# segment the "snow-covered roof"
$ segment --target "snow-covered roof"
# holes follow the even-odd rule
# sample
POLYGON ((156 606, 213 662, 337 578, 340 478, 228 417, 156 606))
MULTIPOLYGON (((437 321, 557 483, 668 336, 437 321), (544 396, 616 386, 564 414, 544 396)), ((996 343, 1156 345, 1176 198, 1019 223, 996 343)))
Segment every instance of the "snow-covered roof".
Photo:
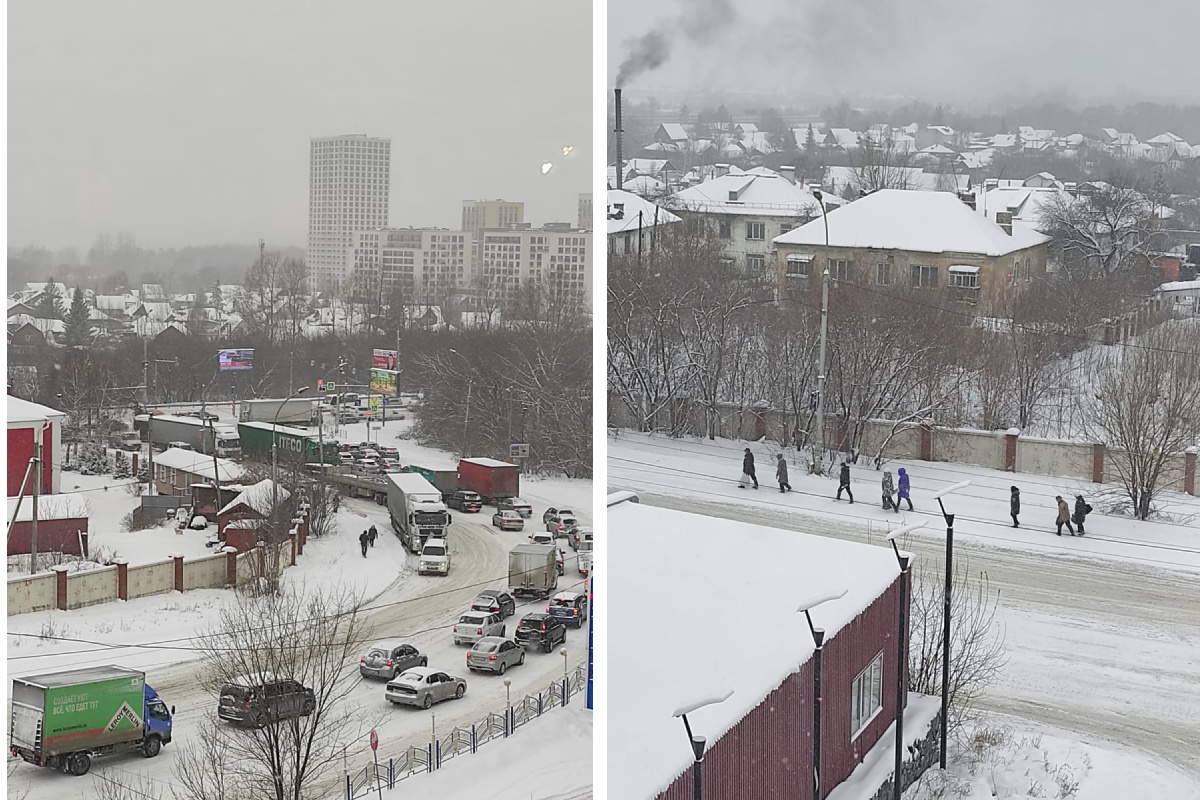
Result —
POLYGON ((1172 145, 1186 141, 1177 135, 1170 132, 1165 132, 1147 140, 1147 143, 1154 145, 1172 145))
POLYGON ((513 465, 507 462, 485 457, 476 457, 472 458, 465 458, 461 461, 483 466, 494 467, 508 467, 513 465))
POLYGON ((1176 281, 1164 283, 1157 287, 1156 291, 1163 292, 1190 291, 1200 291, 1200 280, 1192 281, 1176 281))
MULTIPOLYGON (((830 246, 887 249, 936 253, 949 252, 999 256, 1045 243, 1050 238, 1025 227, 1014 227, 1011 235, 970 208, 952 193, 896 190, 879 190, 828 215, 828 239, 830 246)), ((825 228, 821 220, 815 220, 776 238, 773 242, 783 245, 823 246, 826 240, 825 228)))
POLYGON ((648 175, 638 175, 624 180, 623 186, 640 195, 647 196, 663 196, 666 192, 666 184, 660 180, 648 175))
MULTIPOLYGON (((154 456, 154 464, 198 475, 209 481, 213 480, 214 473, 213 456, 179 448, 170 448, 162 453, 154 456)), ((238 480, 243 474, 242 467, 237 463, 217 457, 216 461, 219 472, 219 481, 223 483, 238 480)))
POLYGON ((662 123, 660 127, 665 136, 673 142, 678 142, 685 141, 689 138, 687 132, 680 123, 662 123))
POLYGON ((859 133, 847 128, 830 128, 829 133, 833 140, 833 143, 846 149, 858 148, 859 133))
POLYGON ((810 614, 831 639, 899 579, 897 563, 890 549, 626 502, 608 506, 608 526, 615 545, 610 549, 608 610, 610 625, 607 699, 609 711, 609 759, 622 767, 609 774, 609 796, 624 798, 653 798, 692 766, 693 756, 679 720, 672 716, 678 708, 732 690, 728 700, 688 713, 690 725, 714 744, 812 656, 813 646, 804 618, 795 608, 812 597, 847 590, 845 597, 819 605, 810 614), (718 632, 719 647, 705 648, 703 658, 689 659, 682 669, 679 655, 694 652, 698 634, 692 625, 643 625, 649 607, 657 620, 694 619, 700 587, 707 596, 721 599, 705 606, 703 627, 718 632), (731 553, 753 561, 753 568, 731 568, 731 553), (670 676, 664 682, 647 676, 670 676))
MULTIPOLYGON (((248 506, 255 511, 265 516, 270 516, 272 509, 272 499, 274 492, 274 483, 269 479, 265 479, 245 489, 235 498, 218 511, 218 514, 225 514, 237 506, 243 504, 248 506)), ((278 490, 278 498, 280 502, 285 502, 290 495, 289 491, 281 485, 278 490)))
POLYGON ((945 156, 952 156, 957 155, 957 152, 946 146, 941 144, 935 144, 917 151, 921 154, 945 156))
MULTIPOLYGON (((953 186, 958 191, 966 191, 969 187, 971 176, 964 174, 926 172, 918 167, 898 167, 889 169, 889 173, 897 183, 908 189, 930 191, 947 190, 953 186)), ((848 186, 858 190, 859 185, 858 171, 852 166, 831 166, 826 168, 823 184, 828 187, 832 193, 838 194, 848 186)), ((827 195, 826 206, 830 206, 830 199, 827 195)))
MULTIPOLYGON (((820 205, 807 187, 792 182, 777 173, 764 169, 757 169, 750 173, 730 174, 718 177, 676 193, 673 198, 681 208, 698 212, 764 216, 777 216, 820 215, 820 205)), ((826 205, 838 205, 842 200, 830 197, 826 205)))
POLYGON ((608 218, 607 223, 607 234, 611 235, 640 228, 651 228, 658 224, 668 224, 680 221, 678 216, 628 191, 610 189, 607 193, 608 218), (623 205, 623 216, 618 219, 612 217, 615 205, 623 205))
POLYGON ((53 418, 66 417, 65 413, 49 407, 21 399, 8 394, 7 420, 9 425, 42 422, 48 421, 53 418))

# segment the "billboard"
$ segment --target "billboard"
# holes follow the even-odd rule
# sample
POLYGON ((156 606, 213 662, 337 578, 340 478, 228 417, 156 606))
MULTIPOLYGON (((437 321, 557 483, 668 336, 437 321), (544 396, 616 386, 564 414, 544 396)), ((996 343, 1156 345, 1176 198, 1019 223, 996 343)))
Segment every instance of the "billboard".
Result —
POLYGON ((390 370, 394 371, 398 369, 398 351, 392 350, 374 349, 372 369, 390 370))
POLYGON ((218 354, 219 367, 220 371, 230 371, 247 370, 252 369, 253 357, 254 349, 244 349, 242 350, 221 350, 218 354))
POLYGON ((397 372, 391 370, 379 369, 372 369, 370 375, 370 380, 369 387, 370 391, 386 395, 395 396, 397 392, 396 382, 397 372))

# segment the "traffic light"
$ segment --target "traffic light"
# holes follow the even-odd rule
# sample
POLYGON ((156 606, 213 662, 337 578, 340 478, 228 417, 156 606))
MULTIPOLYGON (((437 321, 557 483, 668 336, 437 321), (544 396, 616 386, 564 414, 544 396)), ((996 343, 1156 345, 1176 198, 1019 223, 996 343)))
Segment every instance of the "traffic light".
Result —
POLYGON ((324 381, 320 379, 317 382, 317 392, 324 392, 325 388, 324 381))

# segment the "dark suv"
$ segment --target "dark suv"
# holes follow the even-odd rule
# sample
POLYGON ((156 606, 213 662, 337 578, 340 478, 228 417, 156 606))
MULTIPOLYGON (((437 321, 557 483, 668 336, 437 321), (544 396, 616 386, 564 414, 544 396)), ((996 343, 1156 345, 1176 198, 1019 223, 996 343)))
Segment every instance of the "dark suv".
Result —
POLYGON ((480 495, 472 491, 459 490, 449 497, 446 504, 451 508, 466 512, 479 512, 482 507, 482 499, 480 495))
POLYGON ((315 697, 313 691, 294 680, 263 674, 259 675, 238 677, 221 689, 218 711, 219 717, 236 723, 260 728, 281 720, 307 716, 315 710, 315 697))
POLYGON ((520 622, 514 636, 516 642, 526 648, 537 647, 549 654, 559 642, 565 644, 566 628, 562 621, 546 613, 532 613, 526 615, 520 622))
POLYGON ((472 601, 471 608, 477 611, 484 611, 499 614, 503 619, 515 614, 516 604, 514 598, 506 592, 490 589, 486 589, 479 592, 476 598, 472 601))

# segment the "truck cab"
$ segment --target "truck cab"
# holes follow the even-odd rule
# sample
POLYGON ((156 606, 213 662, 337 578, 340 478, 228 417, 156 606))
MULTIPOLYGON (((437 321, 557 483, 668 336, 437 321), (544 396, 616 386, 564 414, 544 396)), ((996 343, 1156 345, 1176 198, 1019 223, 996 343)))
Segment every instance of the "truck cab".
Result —
POLYGON ((152 748, 156 751, 163 744, 171 743, 172 737, 173 715, 174 709, 169 709, 164 702, 150 685, 146 684, 144 690, 144 718, 146 726, 146 731, 145 735, 147 744, 143 744, 143 750, 149 756, 148 748, 152 748), (159 744, 153 745, 148 744, 152 737, 157 738, 159 744))

